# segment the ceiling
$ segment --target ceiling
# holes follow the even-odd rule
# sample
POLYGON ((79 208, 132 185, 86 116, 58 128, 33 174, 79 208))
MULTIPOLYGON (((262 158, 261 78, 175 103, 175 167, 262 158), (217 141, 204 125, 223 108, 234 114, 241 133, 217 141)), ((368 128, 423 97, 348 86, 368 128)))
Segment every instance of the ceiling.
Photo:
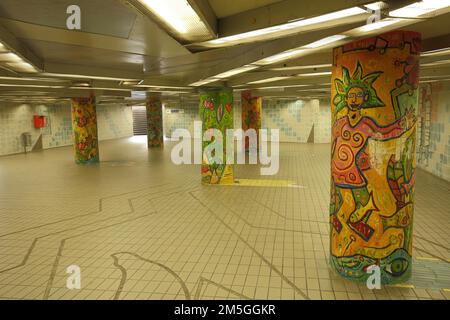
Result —
MULTIPOLYGON (((266 30, 288 23, 306 20, 350 8, 360 8, 376 1, 358 0, 323 0, 319 1, 277 0, 187 0, 208 29, 209 37, 206 42, 187 41, 176 35, 150 13, 144 12, 135 0, 1 0, 0 5, 0 42, 26 62, 34 66, 37 72, 22 72, 0 65, 0 101, 34 101, 37 97, 56 100, 89 95, 92 90, 99 96, 109 97, 108 101, 132 104, 136 102, 132 95, 133 91, 161 92, 168 99, 183 97, 195 99, 199 87, 193 84, 213 78, 206 86, 232 86, 237 91, 249 88, 255 90, 262 96, 323 97, 328 94, 330 78, 327 72, 330 68, 332 47, 359 38, 399 28, 423 32, 424 50, 433 50, 450 47, 450 6, 439 11, 439 15, 416 19, 402 19, 399 23, 369 32, 355 34, 354 30, 365 25, 368 14, 342 18, 335 23, 329 19, 317 24, 270 36, 251 38, 246 42, 213 45, 209 43, 253 31, 266 30), (338 34, 348 35, 345 39, 291 56, 284 60, 266 65, 258 65, 254 63, 338 34), (81 8, 81 30, 68 30, 66 23, 68 16, 67 7, 75 4, 81 8), (251 65, 246 72, 219 78, 224 72, 251 65), (318 72, 318 76, 298 77, 293 75, 318 72), (274 77, 274 81, 263 82, 274 77)), ((443 79, 450 78, 450 64, 424 67, 421 74, 428 79, 432 78, 443 79)), ((385 2, 382 19, 388 11, 419 1, 395 0, 385 2)), ((424 63, 450 59, 449 53, 441 55, 423 58, 424 63)))

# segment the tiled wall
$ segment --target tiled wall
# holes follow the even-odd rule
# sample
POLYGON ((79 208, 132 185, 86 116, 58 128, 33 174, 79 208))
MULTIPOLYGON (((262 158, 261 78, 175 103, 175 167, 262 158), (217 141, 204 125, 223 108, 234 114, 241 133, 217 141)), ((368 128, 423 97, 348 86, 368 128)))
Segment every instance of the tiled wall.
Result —
MULTIPOLYGON (((329 101, 323 100, 312 100, 308 101, 296 100, 268 100, 263 98, 262 128, 270 129, 277 128, 280 130, 280 142, 295 142, 306 143, 314 123, 314 143, 330 143, 330 129, 331 121, 329 101)), ((164 115, 164 131, 166 137, 170 137, 171 133, 177 128, 184 128, 189 130, 193 136, 193 120, 200 120, 198 113, 198 103, 194 102, 181 104, 166 104, 164 115), (167 113, 168 109, 183 109, 185 113, 167 113)), ((235 99, 234 104, 234 128, 241 128, 241 106, 240 99, 235 99)))
POLYGON ((315 123, 314 143, 330 143, 331 139, 331 117, 330 100, 319 100, 319 107, 317 111, 317 117, 315 123))
MULTIPOLYGON (((0 105, 0 155, 5 155, 23 152, 24 149, 20 138, 22 133, 27 132, 31 133, 33 145, 42 133, 42 142, 43 148, 50 148, 71 145, 73 141, 71 122, 70 104, 66 103, 51 105, 8 104, 7 104, 4 103, 0 105), (46 115, 48 125, 42 129, 35 129, 33 123, 33 114, 46 115)), ((130 107, 118 106, 98 106, 97 111, 99 138, 101 140, 118 138, 132 135, 132 113, 130 107)))
POLYGON ((132 136, 133 134, 133 122, 132 111, 131 107, 120 105, 109 105, 105 106, 101 105, 102 106, 97 106, 97 114, 98 128, 99 140, 115 139, 118 138, 132 136))
POLYGON ((417 166, 427 171, 450 182, 450 86, 437 83, 431 84, 427 84, 421 87, 421 94, 419 100, 419 117, 418 144, 417 148, 418 156, 417 166))
POLYGON ((300 100, 263 100, 262 128, 276 128, 280 130, 280 142, 292 142, 307 143, 314 124, 314 143, 330 143, 330 113, 329 102, 325 100, 321 101, 315 99, 306 101, 300 100))
POLYGON ((164 125, 164 133, 165 137, 170 138, 174 130, 179 129, 188 129, 192 137, 194 136, 194 121, 200 121, 199 112, 199 102, 187 102, 179 104, 173 103, 168 103, 164 105, 163 113, 164 125), (178 110, 183 110, 182 112, 174 113, 169 112, 173 109, 178 110))
POLYGON ((6 104, 2 104, 0 108, 0 155, 16 153, 23 151, 20 135, 24 132, 31 132, 33 141, 37 139, 41 131, 33 129, 33 114, 38 113, 39 108, 40 109, 44 107, 42 106, 18 105, 6 104))

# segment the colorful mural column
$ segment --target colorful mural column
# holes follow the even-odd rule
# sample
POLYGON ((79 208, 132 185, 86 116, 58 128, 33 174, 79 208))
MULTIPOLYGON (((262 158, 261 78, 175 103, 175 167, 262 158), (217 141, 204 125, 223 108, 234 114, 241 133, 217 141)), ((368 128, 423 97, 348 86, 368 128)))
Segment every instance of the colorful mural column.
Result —
MULTIPOLYGON (((242 119, 242 128, 244 131, 250 129, 255 129, 257 134, 258 144, 253 147, 256 149, 251 152, 256 152, 258 148, 259 144, 259 131, 261 128, 262 102, 262 97, 252 97, 250 90, 246 90, 241 93, 242 119)), ((245 150, 249 152, 249 142, 247 138, 245 141, 245 150)))
POLYGON ((200 92, 200 103, 199 108, 200 118, 202 122, 202 131, 203 137, 209 129, 215 129, 221 132, 222 136, 222 141, 223 155, 221 163, 215 160, 215 155, 213 152, 209 153, 204 151, 210 145, 215 142, 220 142, 213 136, 210 142, 203 138, 202 146, 202 184, 234 184, 233 167, 231 164, 226 164, 226 129, 233 129, 233 95, 230 89, 223 88, 219 89, 200 92))
POLYGON ((412 264, 412 238, 416 157, 416 118, 418 101, 419 61, 421 38, 419 32, 395 31, 375 37, 361 40, 333 49, 333 59, 331 99, 332 119, 331 199, 330 211, 331 233, 331 264, 340 275, 351 280, 366 281, 376 267, 381 271, 381 284, 404 282, 410 277, 412 264))
POLYGON ((74 133, 75 162, 78 164, 82 164, 99 163, 98 135, 95 97, 91 96, 90 98, 72 98, 72 126, 74 133))
POLYGON ((163 117, 162 104, 161 99, 159 95, 151 95, 147 97, 146 107, 147 119, 147 134, 148 148, 159 147, 163 147, 164 143, 163 134, 163 117))

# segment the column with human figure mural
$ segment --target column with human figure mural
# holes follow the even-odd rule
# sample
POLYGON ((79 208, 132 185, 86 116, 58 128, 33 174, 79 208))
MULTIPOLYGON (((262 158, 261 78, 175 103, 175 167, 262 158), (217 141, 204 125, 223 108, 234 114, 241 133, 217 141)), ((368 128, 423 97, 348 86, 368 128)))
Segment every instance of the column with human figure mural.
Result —
POLYGON ((87 98, 71 98, 72 118, 72 126, 74 134, 74 140, 75 162, 78 164, 90 164, 99 162, 98 135, 96 108, 95 97, 93 96, 87 98))
POLYGON ((146 105, 147 123, 147 136, 148 148, 162 148, 164 144, 163 133, 163 121, 162 104, 160 95, 156 94, 152 94, 147 97, 146 105))
POLYGON ((203 136, 202 149, 202 165, 201 169, 202 175, 202 184, 234 184, 233 164, 226 164, 226 130, 234 128, 233 117, 233 94, 231 90, 226 88, 219 89, 211 89, 200 92, 199 112, 202 123, 202 132, 203 136), (205 139, 205 135, 211 134, 213 129, 220 132, 223 140, 221 142, 217 137, 211 135, 211 139, 205 139), (219 147, 222 151, 222 157, 218 156, 219 147))
POLYGON ((331 98, 332 124, 330 221, 331 225, 331 265, 342 277, 365 282, 372 274, 368 271, 378 267, 381 273, 381 284, 404 282, 410 277, 412 265, 412 238, 416 157, 416 115, 418 103, 418 77, 421 37, 418 32, 396 31, 360 40, 333 49, 333 60, 331 98))
MULTIPOLYGON (((256 135, 257 143, 259 140, 259 131, 261 128, 262 102, 262 97, 253 97, 250 90, 246 90, 241 92, 242 123, 242 129, 245 131, 249 129, 253 129, 256 131, 256 135)), ((247 152, 251 151, 256 153, 260 143, 253 144, 252 147, 255 150, 249 150, 249 141, 247 138, 245 141, 245 149, 247 152)))

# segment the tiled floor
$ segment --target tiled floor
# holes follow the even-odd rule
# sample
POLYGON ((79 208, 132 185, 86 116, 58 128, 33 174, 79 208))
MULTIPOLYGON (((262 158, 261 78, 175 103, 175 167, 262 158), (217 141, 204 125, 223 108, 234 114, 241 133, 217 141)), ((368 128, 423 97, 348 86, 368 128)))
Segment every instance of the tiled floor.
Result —
POLYGON ((201 186, 198 166, 175 166, 170 161, 170 144, 163 150, 146 150, 145 139, 135 138, 102 142, 100 148, 102 163, 97 166, 78 166, 73 163, 71 148, 59 148, 38 153, 0 157, 0 298, 9 299, 274 299, 450 299, 450 237, 450 184, 418 170, 416 197, 413 277, 409 284, 372 291, 362 285, 349 282, 334 275, 328 266, 329 145, 282 144, 279 175, 265 178, 271 181, 252 183, 260 178, 258 166, 237 167, 236 177, 243 179, 240 186, 201 186), (71 264, 81 267, 81 290, 66 289, 67 269, 71 264))

